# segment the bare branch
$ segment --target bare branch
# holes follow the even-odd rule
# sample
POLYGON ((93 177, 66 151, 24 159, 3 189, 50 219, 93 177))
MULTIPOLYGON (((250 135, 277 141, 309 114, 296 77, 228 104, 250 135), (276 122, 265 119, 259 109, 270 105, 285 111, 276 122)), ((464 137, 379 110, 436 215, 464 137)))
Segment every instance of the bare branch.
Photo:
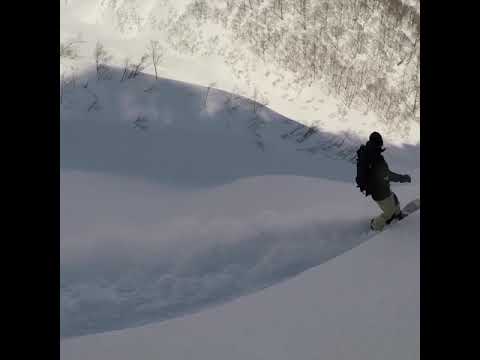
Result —
POLYGON ((155 73, 155 77, 156 81, 158 79, 158 75, 157 68, 159 64, 163 57, 163 50, 158 41, 150 41, 150 44, 148 48, 149 54, 152 60, 152 63, 154 67, 155 73))
POLYGON ((148 54, 144 54, 141 58, 138 63, 130 65, 130 72, 128 76, 128 79, 133 79, 136 77, 146 68, 147 64, 146 62, 149 57, 149 55, 148 54))
POLYGON ((94 56, 96 67, 97 79, 99 79, 106 78, 108 67, 108 63, 114 58, 110 55, 108 53, 100 42, 97 42, 96 45, 94 52, 94 56))

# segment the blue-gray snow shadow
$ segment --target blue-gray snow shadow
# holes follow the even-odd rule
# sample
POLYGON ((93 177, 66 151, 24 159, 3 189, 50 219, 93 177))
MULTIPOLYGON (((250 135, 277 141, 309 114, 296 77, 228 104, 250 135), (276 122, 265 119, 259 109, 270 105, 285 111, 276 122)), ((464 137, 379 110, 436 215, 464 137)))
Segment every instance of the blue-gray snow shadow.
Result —
POLYGON ((146 259, 141 263, 132 264, 116 256, 93 259, 89 264, 73 265, 61 265, 61 336, 64 338, 127 328, 165 320, 197 311, 272 285, 322 263, 360 244, 369 238, 366 217, 358 220, 346 222, 312 222, 288 228, 277 229, 271 226, 260 226, 253 236, 229 243, 214 243, 179 259, 171 259, 170 254, 152 254, 153 259, 146 259))
MULTIPOLYGON (((316 132, 265 107, 257 106, 255 116, 251 100, 224 92, 166 79, 155 81, 153 77, 141 74, 138 78, 121 82, 122 70, 112 68, 110 72, 111 80, 96 80, 93 72, 79 75, 75 85, 66 88, 61 109, 61 169, 92 171, 132 177, 142 177, 149 181, 188 187, 209 187, 229 183, 244 177, 279 174, 324 178, 332 180, 353 182, 354 166, 347 160, 353 158, 360 140, 350 134, 330 134, 320 130, 316 132)), ((411 146, 400 149, 402 154, 419 157, 419 146, 411 146)))

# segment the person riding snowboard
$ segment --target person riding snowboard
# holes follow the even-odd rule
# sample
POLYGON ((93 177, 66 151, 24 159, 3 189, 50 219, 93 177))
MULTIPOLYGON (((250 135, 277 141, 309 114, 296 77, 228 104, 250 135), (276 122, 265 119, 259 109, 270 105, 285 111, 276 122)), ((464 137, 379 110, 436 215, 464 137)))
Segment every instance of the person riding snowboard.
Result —
POLYGON ((371 221, 370 228, 375 231, 380 231, 395 218, 401 219, 403 216, 398 198, 390 189, 390 182, 411 182, 411 177, 408 175, 400 175, 390 171, 387 163, 381 153, 384 152, 382 136, 377 132, 373 132, 365 145, 361 145, 357 153, 357 175, 356 179, 357 185, 362 193, 365 192, 365 197, 371 195, 373 199, 383 212, 371 221))

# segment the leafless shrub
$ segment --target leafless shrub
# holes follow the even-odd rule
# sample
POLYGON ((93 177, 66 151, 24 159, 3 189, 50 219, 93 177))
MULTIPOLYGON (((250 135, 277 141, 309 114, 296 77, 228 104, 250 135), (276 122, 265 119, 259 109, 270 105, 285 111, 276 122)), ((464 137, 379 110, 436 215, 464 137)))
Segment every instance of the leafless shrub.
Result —
POLYGON ((130 65, 130 71, 128 75, 128 79, 133 79, 135 78, 146 68, 147 64, 147 60, 150 56, 148 54, 144 54, 137 63, 134 63, 130 65))
POLYGON ((77 46, 78 44, 83 42, 84 41, 76 40, 68 40, 60 44, 60 56, 61 58, 65 58, 74 59, 78 57, 78 51, 77 46))
POLYGON ((151 41, 149 46, 148 49, 149 54, 152 60, 152 63, 154 67, 155 73, 155 78, 157 81, 158 77, 157 68, 163 56, 163 51, 158 41, 151 41))
POLYGON ((97 79, 106 79, 111 77, 108 74, 108 63, 112 60, 113 56, 109 55, 104 46, 99 42, 97 42, 94 52, 94 59, 95 59, 97 79))

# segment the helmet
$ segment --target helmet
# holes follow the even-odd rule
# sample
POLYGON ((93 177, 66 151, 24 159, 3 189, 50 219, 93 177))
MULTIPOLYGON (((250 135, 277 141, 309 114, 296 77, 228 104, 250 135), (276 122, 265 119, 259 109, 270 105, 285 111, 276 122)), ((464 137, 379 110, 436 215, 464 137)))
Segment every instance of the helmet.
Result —
POLYGON ((373 146, 378 148, 382 148, 383 144, 383 140, 381 135, 377 132, 372 132, 369 137, 369 141, 373 146))

